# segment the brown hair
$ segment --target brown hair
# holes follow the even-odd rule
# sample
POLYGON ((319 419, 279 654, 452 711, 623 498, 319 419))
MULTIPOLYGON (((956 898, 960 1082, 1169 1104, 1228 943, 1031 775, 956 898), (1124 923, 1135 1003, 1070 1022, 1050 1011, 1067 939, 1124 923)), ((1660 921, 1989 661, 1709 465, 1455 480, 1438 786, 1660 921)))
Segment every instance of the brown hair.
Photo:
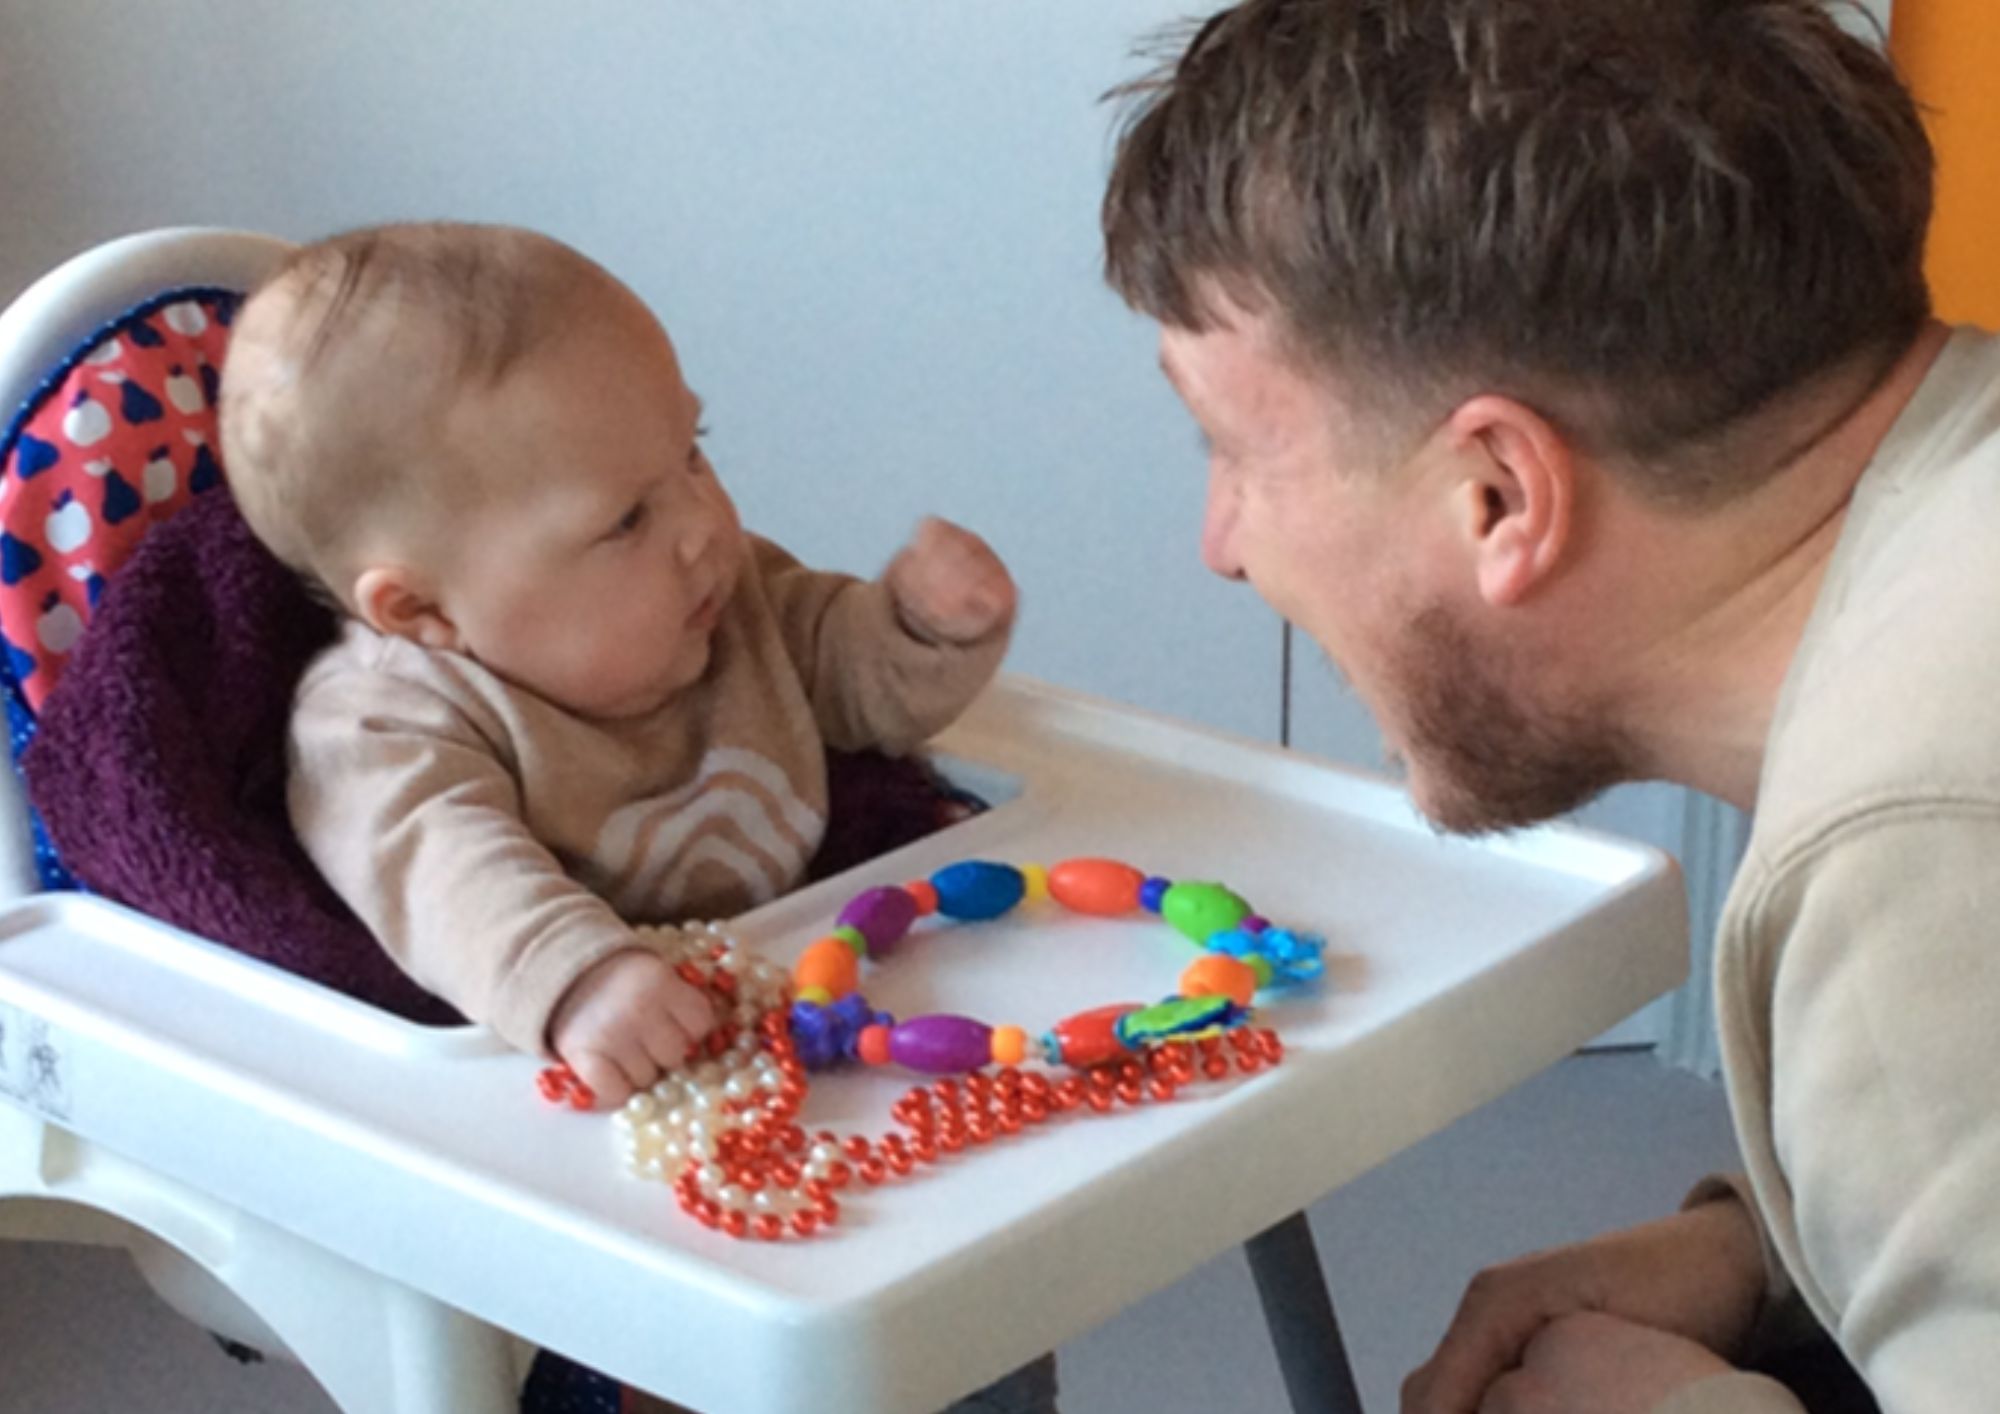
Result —
POLYGON ((432 221, 357 229, 297 248, 255 289, 238 316, 223 374, 219 411, 225 473, 250 526, 277 556, 340 596, 357 533, 443 503, 455 488, 437 485, 452 462, 434 442, 454 389, 497 384, 529 352, 554 337, 577 312, 577 295, 594 282, 615 283, 600 267, 558 241, 516 228, 432 221))
POLYGON ((1307 363, 1356 379, 1402 417, 1439 416, 1472 392, 1503 392, 1534 406, 1590 452, 1640 468, 1660 495, 1689 501, 1727 495, 1758 468, 1733 466, 1733 434, 1822 377, 1863 362, 1875 373, 1904 348, 1930 311, 1921 260, 1931 206, 1932 154, 1913 102, 1883 56, 1839 26, 1820 0, 1248 0, 1209 19, 1162 69, 1116 92, 1133 99, 1103 206, 1107 279, 1132 306, 1171 326, 1202 331, 1217 320, 1216 298, 1274 316, 1287 344, 1307 363))

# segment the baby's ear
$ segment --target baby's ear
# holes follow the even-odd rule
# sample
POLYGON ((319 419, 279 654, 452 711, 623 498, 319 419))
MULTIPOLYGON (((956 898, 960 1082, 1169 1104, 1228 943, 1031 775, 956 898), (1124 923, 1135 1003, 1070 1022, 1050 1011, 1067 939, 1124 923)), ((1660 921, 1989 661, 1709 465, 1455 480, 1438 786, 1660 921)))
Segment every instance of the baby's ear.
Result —
POLYGON ((409 569, 399 566, 375 566, 362 571, 355 580, 352 600, 357 616, 380 634, 402 637, 427 648, 450 651, 459 649, 460 638, 456 627, 409 569))

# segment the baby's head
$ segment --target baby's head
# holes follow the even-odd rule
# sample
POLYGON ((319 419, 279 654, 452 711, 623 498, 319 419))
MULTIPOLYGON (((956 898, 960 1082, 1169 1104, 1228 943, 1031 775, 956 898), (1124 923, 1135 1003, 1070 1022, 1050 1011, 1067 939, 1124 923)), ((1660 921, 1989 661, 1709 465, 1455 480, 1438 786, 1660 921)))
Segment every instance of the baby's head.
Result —
POLYGON ((698 444, 700 402, 684 383, 671 341, 637 296, 582 254, 546 237, 511 228, 438 223, 372 227, 299 248, 247 301, 236 322, 221 384, 222 454, 229 482, 250 527, 273 552, 378 631, 469 656, 520 686, 587 716, 622 716, 653 709, 706 670, 711 629, 735 582, 744 548, 735 510, 698 444))

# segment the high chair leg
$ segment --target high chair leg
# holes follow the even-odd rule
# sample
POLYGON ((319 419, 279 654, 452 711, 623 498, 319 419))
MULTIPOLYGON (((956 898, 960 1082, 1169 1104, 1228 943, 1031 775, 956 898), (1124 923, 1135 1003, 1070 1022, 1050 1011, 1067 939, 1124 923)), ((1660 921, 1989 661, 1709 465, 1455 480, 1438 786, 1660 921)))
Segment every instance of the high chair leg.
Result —
POLYGON ((399 1285, 389 1295, 386 1306, 393 1384, 392 1414, 461 1414, 462 1410, 484 1414, 513 1414, 519 1403, 510 1344, 505 1334, 457 1310, 399 1285))
POLYGON ((511 1414, 518 1408, 518 1377, 510 1338, 493 1327, 20 1110, 0 1104, 0 1204, 13 1197, 55 1200, 110 1214, 160 1239, 227 1288, 284 1347, 267 1353, 291 1355, 313 1375, 344 1414, 511 1414))

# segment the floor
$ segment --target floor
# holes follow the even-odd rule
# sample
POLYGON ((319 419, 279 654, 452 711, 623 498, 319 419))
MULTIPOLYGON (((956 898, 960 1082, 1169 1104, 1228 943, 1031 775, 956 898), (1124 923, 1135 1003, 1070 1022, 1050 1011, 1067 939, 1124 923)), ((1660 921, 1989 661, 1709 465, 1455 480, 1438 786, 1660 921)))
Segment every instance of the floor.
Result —
MULTIPOLYGON (((1719 1087, 1661 1065, 1645 1052, 1598 1052, 1573 1058, 1314 1206, 1311 1215, 1367 1410, 1390 1414, 1403 1374, 1426 1357, 1471 1273, 1486 1263, 1666 1212, 1702 1173, 1735 1164, 1735 1148, 1719 1087)), ((296 1367, 238 1364, 153 1298, 119 1252, 63 1246, 0 1243, 0 1414, 331 1414, 332 1405, 296 1367)), ((1288 1409, 1245 1260, 1236 1253, 1212 1263, 1064 1348, 1060 1354, 1064 1414, 1285 1414, 1288 1409)))

